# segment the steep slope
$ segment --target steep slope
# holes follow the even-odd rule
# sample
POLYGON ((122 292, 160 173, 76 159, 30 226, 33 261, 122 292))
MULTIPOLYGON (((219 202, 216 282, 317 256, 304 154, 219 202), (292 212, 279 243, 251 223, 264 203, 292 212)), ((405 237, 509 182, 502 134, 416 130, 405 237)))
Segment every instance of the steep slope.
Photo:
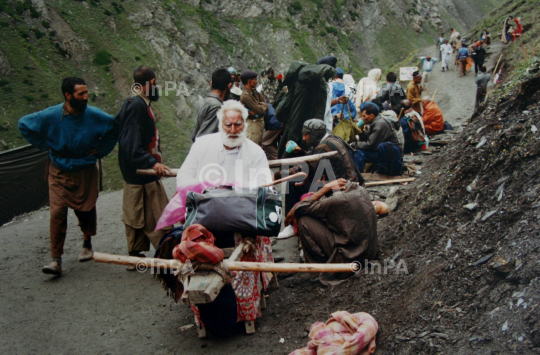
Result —
MULTIPOLYGON (((193 125, 193 117, 202 94, 207 90, 210 73, 216 68, 232 65, 240 70, 248 68, 259 70, 270 64, 283 71, 292 60, 300 59, 311 62, 324 55, 335 54, 339 59, 338 65, 358 77, 374 66, 387 69, 416 49, 432 44, 440 30, 447 32, 450 26, 463 30, 470 28, 490 9, 498 4, 499 0, 483 0, 472 3, 462 0, 383 0, 379 1, 341 0, 328 1, 314 0, 235 1, 195 0, 151 0, 143 2, 131 0, 92 0, 88 1, 0 0, 0 91, 0 106, 3 114, 0 120, 0 143, 6 149, 26 144, 16 129, 16 121, 24 114, 44 108, 61 100, 58 88, 63 77, 70 75, 82 76, 88 81, 92 95, 90 102, 113 114, 117 112, 124 97, 129 95, 132 69, 143 63, 155 67, 164 89, 168 89, 155 107, 163 137, 165 162, 178 167, 190 146, 188 137, 193 125)), ((112 156, 105 161, 105 182, 107 187, 118 188, 120 182, 116 159, 112 156)))

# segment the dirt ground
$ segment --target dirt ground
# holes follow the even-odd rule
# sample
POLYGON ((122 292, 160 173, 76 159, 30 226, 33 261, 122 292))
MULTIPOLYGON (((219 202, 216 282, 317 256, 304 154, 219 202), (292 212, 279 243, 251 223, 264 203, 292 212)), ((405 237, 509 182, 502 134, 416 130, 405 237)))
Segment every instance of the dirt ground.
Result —
MULTIPOLYGON (((76 261, 83 241, 74 215, 71 211, 63 261, 64 276, 57 278, 42 274, 40 268, 49 262, 48 210, 43 210, 19 218, 0 228, 0 239, 2 282, 0 286, 1 311, 0 354, 286 354, 307 344, 309 327, 315 321, 325 321, 333 311, 369 312, 380 322, 383 336, 379 354, 444 353, 496 353, 498 335, 493 332, 507 316, 501 302, 508 306, 507 295, 524 318, 534 310, 536 298, 520 288, 519 281, 505 282, 502 275, 466 268, 479 258, 502 248, 496 228, 483 231, 481 226, 456 230, 455 222, 473 218, 477 213, 464 214, 462 206, 466 203, 453 197, 437 198, 448 182, 432 182, 433 174, 450 178, 443 165, 453 155, 443 147, 440 154, 446 160, 442 163, 426 156, 417 157, 424 165, 418 180, 399 189, 400 204, 395 213, 379 222, 379 234, 382 246, 382 259, 406 260, 408 274, 394 275, 358 274, 336 288, 326 288, 310 280, 309 274, 280 277, 280 289, 270 291, 268 306, 256 323, 257 333, 248 337, 241 331, 229 339, 198 339, 194 327, 182 332, 180 327, 194 323, 192 313, 187 307, 173 302, 150 273, 128 272, 121 266, 76 261), (482 243, 467 241, 473 236, 489 232, 495 236, 482 243), (448 235, 460 234, 452 238, 454 243, 448 248, 448 235), (490 300, 501 305, 497 308, 484 304, 490 300), (425 216, 414 215, 421 206, 425 216), (462 270, 460 274, 450 273, 454 268, 462 270), (429 189, 431 183, 437 190, 429 189)), ((435 101, 439 102, 448 121, 457 129, 469 118, 474 104, 474 74, 461 78, 453 71, 441 73, 437 64, 429 91, 439 90, 435 101)), ((102 194, 98 201, 98 235, 93 239, 94 251, 125 255, 126 247, 122 219, 122 191, 102 194)), ((284 256, 286 261, 297 261, 296 239, 277 242, 274 248, 275 256, 284 256)), ((374 197, 384 199, 390 188, 369 189, 374 197)), ((526 269, 530 276, 527 282, 536 283, 534 262, 526 269)), ((175 180, 167 179, 165 183, 169 196, 173 195, 175 180)), ((531 229, 528 223, 515 230, 515 235, 531 229)), ((468 183, 473 169, 463 167, 472 171, 462 179, 468 183)), ((466 140, 466 135, 459 135, 461 145, 466 140)), ((463 190, 448 193, 462 196, 463 190)), ((539 248, 534 243, 526 248, 539 248)), ((492 52, 501 49, 492 45, 492 52)))

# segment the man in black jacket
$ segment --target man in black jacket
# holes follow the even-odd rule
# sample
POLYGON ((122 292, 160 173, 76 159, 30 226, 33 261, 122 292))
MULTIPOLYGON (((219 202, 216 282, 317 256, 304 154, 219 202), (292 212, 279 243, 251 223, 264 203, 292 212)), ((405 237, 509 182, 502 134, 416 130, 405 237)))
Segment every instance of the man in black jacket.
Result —
POLYGON ((385 119, 379 115, 379 108, 371 102, 366 102, 360 108, 361 112, 361 116, 365 124, 370 126, 360 138, 362 140, 356 144, 357 151, 355 155, 355 162, 359 170, 363 173, 366 163, 375 163, 377 169, 377 173, 392 176, 401 175, 402 169, 402 154, 397 136, 393 126, 385 119))
POLYGON ((475 74, 478 75, 478 70, 481 69, 485 62, 486 50, 482 47, 481 42, 478 43, 480 44, 476 46, 472 55, 473 60, 474 58, 475 66, 475 74))
MULTIPOLYGON (((156 83, 156 77, 153 69, 147 66, 140 66, 134 72, 134 84, 132 88, 134 95, 126 99, 120 111, 115 119, 119 126, 119 164, 124 179, 123 210, 123 219, 125 226, 129 256, 144 256, 141 252, 150 250, 150 243, 156 248, 165 231, 154 231, 158 220, 168 202, 166 193, 160 180, 170 169, 161 163, 160 139, 155 120, 150 104, 159 99, 159 92, 156 83), (136 169, 154 169, 157 176, 141 176, 136 174, 136 169)), ((130 267, 130 271, 135 270, 134 266, 130 267)))

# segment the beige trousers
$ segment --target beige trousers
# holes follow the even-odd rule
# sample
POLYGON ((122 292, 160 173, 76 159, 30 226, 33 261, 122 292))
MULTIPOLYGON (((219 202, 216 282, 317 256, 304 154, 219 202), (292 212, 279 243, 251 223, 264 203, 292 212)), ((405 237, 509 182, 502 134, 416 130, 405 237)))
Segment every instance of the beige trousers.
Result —
POLYGON ((154 230, 161 215, 168 202, 167 196, 161 181, 158 181, 142 185, 133 185, 129 184, 124 181, 123 200, 123 220, 125 225, 127 242, 128 252, 140 252, 150 250, 150 242, 156 250, 161 238, 169 228, 164 229, 157 231, 154 230))
POLYGON ((251 140, 255 143, 260 146, 262 145, 264 126, 264 118, 262 117, 263 118, 252 119, 248 119, 247 122, 247 127, 246 132, 247 138, 251 140))

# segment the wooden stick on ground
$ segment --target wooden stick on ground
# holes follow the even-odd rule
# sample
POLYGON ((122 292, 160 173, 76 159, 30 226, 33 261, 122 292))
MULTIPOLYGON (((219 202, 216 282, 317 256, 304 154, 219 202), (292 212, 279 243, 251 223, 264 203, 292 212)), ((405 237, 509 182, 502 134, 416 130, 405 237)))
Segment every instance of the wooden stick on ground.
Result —
MULTIPOLYGON (((357 272, 359 266, 354 263, 330 264, 277 263, 247 262, 230 261, 225 260, 226 265, 230 271, 253 271, 276 272, 290 272, 317 273, 321 272, 328 273, 357 272)), ((135 266, 137 270, 143 272, 151 268, 159 268, 173 270, 180 270, 184 264, 177 260, 172 260, 153 258, 143 258, 94 252, 93 260, 97 262, 120 265, 135 266)), ((202 270, 212 270, 212 265, 208 264, 201 264, 198 268, 202 270)))
POLYGON ((496 73, 499 63, 502 58, 503 54, 501 54, 497 63, 495 67, 494 71, 492 75, 494 75, 496 73))
POLYGON ((432 97, 431 101, 434 101, 434 99, 437 93, 438 89, 436 89, 433 96, 432 97))
POLYGON ((416 180, 416 178, 405 178, 403 179, 389 180, 383 181, 369 182, 365 183, 366 188, 367 187, 379 185, 383 185, 395 183, 411 182, 416 180))

